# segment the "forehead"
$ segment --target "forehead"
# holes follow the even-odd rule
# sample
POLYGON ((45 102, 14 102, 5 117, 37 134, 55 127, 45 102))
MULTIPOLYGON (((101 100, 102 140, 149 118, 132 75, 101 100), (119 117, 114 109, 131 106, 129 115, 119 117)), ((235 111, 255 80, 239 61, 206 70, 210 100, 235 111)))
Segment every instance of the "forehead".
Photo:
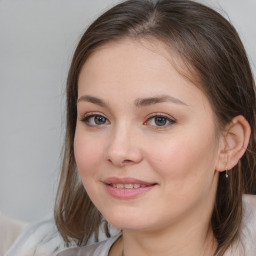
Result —
MULTIPOLYGON (((86 60, 80 72, 79 77, 80 79, 81 71, 87 66, 95 64, 97 58, 102 60, 97 62, 97 67, 100 64, 105 64, 105 71, 109 66, 116 63, 110 62, 115 58, 109 58, 109 54, 110 55, 114 56, 114 52, 119 52, 119 61, 125 63, 127 57, 135 48, 141 53, 137 57, 133 55, 129 56, 134 58, 134 69, 136 64, 147 63, 149 69, 150 65, 154 70, 154 65, 158 66, 157 65, 157 60, 168 62, 179 74, 199 88, 203 89, 202 82, 198 73, 191 64, 185 57, 178 54, 177 50, 173 47, 171 43, 163 40, 157 39, 151 36, 144 38, 125 38, 111 41, 106 43, 101 46, 97 47, 89 56, 86 60), (106 58, 108 59, 105 63, 101 62, 106 58)), ((102 71, 98 69, 99 72, 102 71)))
MULTIPOLYGON (((164 80, 172 83, 175 77, 177 83, 186 83, 190 86, 195 84, 197 88, 201 88, 200 82, 195 72, 177 53, 172 46, 153 38, 141 39, 132 39, 128 38, 107 43, 95 49, 95 50, 86 60, 79 75, 78 84, 78 88, 80 88, 82 84, 88 88, 92 86, 88 80, 93 80, 93 87, 103 82, 107 86, 108 83, 118 83, 123 84, 128 83, 126 88, 130 88, 132 84, 137 84, 138 89, 140 86, 140 82, 146 81, 150 88, 151 81, 154 82, 156 88, 164 80), (155 83, 156 78, 158 82, 155 83)), ((152 91, 153 86, 151 86, 152 91)))

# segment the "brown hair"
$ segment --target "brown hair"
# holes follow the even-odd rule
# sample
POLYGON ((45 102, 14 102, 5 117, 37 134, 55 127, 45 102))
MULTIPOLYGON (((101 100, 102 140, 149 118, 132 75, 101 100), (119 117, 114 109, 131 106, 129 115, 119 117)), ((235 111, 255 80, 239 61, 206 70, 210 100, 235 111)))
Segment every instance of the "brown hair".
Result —
POLYGON ((135 39, 146 38, 154 38, 175 49, 185 64, 193 69, 200 78, 202 88, 209 99, 221 128, 228 123, 237 115, 243 115, 250 124, 252 132, 248 148, 238 164, 229 174, 229 179, 225 178, 224 173, 220 173, 215 203, 211 221, 213 231, 218 243, 217 255, 222 255, 233 241, 238 237, 242 216, 242 193, 252 193, 256 169, 256 159, 255 155, 256 149, 256 106, 255 85, 245 50, 237 33, 233 26, 217 12, 201 4, 186 0, 162 0, 157 1, 143 0, 129 0, 117 5, 102 15, 86 30, 79 43, 74 54, 67 81, 67 110, 65 150, 61 175, 55 209, 55 220, 60 233, 67 243, 74 239, 78 245, 84 245, 93 234, 97 236, 102 217, 88 196, 79 178, 74 157, 74 149, 73 145, 77 115, 76 105, 77 97, 77 83, 80 71, 88 56, 100 46, 114 40, 118 40, 126 37, 135 39))

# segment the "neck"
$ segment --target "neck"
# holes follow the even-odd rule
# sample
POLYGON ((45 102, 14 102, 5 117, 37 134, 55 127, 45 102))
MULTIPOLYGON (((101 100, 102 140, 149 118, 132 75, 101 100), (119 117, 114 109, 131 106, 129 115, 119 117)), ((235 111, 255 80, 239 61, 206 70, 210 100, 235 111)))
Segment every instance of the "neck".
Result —
POLYGON ((132 255, 149 256, 153 255, 164 256, 206 256, 213 256, 215 251, 217 247, 217 243, 210 229, 204 231, 204 235, 202 235, 202 230, 193 227, 185 233, 176 233, 170 234, 170 231, 167 235, 162 232, 153 232, 137 233, 129 231, 124 231, 121 239, 120 240, 120 245, 122 253, 117 255, 128 256, 132 255))
POLYGON ((205 222, 202 219, 192 225, 188 225, 186 222, 183 227, 173 225, 168 227, 168 228, 151 231, 148 230, 144 231, 139 231, 123 230, 123 235, 114 245, 111 250, 109 255, 114 256, 118 255, 123 256, 132 256, 136 255, 145 256, 178 256, 213 256, 217 247, 217 242, 214 236, 210 225, 205 222))

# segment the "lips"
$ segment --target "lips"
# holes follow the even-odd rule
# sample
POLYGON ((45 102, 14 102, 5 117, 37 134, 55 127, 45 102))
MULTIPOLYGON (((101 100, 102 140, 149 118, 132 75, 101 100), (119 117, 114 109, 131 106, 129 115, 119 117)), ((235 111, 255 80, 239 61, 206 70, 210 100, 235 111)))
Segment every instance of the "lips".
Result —
POLYGON ((111 185, 117 184, 124 185, 129 184, 136 185, 136 184, 140 186, 150 186, 155 184, 157 183, 153 183, 133 178, 128 177, 126 178, 110 177, 106 179, 103 182, 106 184, 110 185, 113 184, 111 185))
POLYGON ((142 187, 146 187, 146 185, 136 184, 110 184, 108 185, 112 186, 116 188, 123 189, 136 189, 142 187))
POLYGON ((158 184, 154 183, 153 183, 133 178, 125 178, 109 177, 103 181, 106 187, 106 188, 110 195, 116 198, 123 199, 127 199, 134 198, 150 190, 158 184))

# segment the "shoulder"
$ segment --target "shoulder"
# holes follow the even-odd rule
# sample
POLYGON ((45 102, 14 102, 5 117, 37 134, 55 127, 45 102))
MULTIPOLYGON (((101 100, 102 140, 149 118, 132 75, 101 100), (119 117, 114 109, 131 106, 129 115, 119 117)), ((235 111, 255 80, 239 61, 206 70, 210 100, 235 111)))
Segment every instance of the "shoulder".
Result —
POLYGON ((251 211, 249 210, 255 211, 256 207, 256 195, 246 194, 244 195, 243 196, 243 201, 245 209, 251 211))
POLYGON ((25 227, 26 225, 26 223, 18 220, 13 219, 7 216, 6 216, 0 212, 0 255, 3 255, 7 250, 7 249, 11 247, 14 242, 20 234, 25 227))
POLYGON ((52 218, 50 218, 42 221, 31 224, 26 227, 18 237, 13 244, 6 253, 5 256, 15 256, 42 255, 52 255, 58 249, 64 248, 64 243, 62 239, 58 233, 54 222, 52 218))
POLYGON ((242 224, 242 236, 245 232, 244 236, 245 235, 248 237, 246 238, 250 238, 254 239, 254 242, 256 242, 256 195, 244 195, 243 200, 243 208, 244 208, 242 224))
POLYGON ((256 255, 256 195, 244 195, 243 200, 243 205, 244 211, 243 216, 241 233, 241 237, 245 242, 248 241, 255 251, 255 254, 253 255, 256 255))
POLYGON ((243 198, 243 209, 244 209, 242 222, 240 239, 241 239, 243 247, 246 252, 245 255, 251 256, 255 256, 256 254, 256 195, 244 195, 243 198))
MULTIPOLYGON (((5 256, 30 256, 28 255, 38 256, 55 255, 65 249, 67 249, 66 245, 58 231, 54 221, 53 216, 44 220, 27 225, 4 255, 5 256)), ((101 226, 99 232, 99 240, 102 241, 106 239, 105 234, 103 230, 103 226, 101 226)), ((110 233, 113 237, 120 232, 116 229, 110 226, 110 233)), ((91 237, 88 242, 88 244, 95 244, 94 237, 91 237)), ((76 246, 75 242, 71 242, 71 248, 76 246)), ((1 247, 1 241, 0 239, 0 249, 1 247)), ((2 224, 1 219, 0 220, 0 224, 2 224)), ((2 255, 1 250, 0 251, 0 255, 2 255)))
POLYGON ((82 247, 77 247, 64 250, 63 251, 58 253, 56 256, 78 256, 82 255, 91 256, 107 256, 110 250, 110 249, 114 243, 120 236, 121 235, 117 235, 108 239, 91 245, 82 247))
POLYGON ((250 256, 255 256, 256 254, 256 195, 244 195, 243 198, 243 217, 241 226, 240 235, 239 239, 233 243, 229 250, 225 253, 225 256, 243 255, 250 256))

